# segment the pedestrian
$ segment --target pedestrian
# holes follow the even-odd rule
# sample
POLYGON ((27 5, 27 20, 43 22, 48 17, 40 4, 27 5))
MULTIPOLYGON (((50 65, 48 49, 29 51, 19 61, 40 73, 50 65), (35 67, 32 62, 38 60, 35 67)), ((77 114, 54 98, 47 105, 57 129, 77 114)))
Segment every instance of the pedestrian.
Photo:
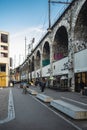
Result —
POLYGON ((25 82, 23 85, 23 92, 22 93, 26 94, 27 92, 27 86, 25 82))
POLYGON ((84 94, 84 82, 82 81, 80 81, 80 92, 83 96, 84 94))
POLYGON ((38 86, 39 84, 39 79, 36 79, 35 84, 35 86, 38 86))
POLYGON ((40 81, 41 92, 44 92, 45 86, 46 88, 46 83, 45 78, 42 78, 41 83, 40 81))

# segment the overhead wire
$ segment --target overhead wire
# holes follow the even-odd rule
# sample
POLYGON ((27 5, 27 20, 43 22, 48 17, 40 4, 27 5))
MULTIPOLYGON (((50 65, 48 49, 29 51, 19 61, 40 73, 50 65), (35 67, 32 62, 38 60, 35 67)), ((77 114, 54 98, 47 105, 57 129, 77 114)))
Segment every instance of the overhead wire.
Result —
MULTIPOLYGON (((60 9, 58 8, 58 12, 56 8, 56 12, 57 12, 56 15, 54 16, 54 18, 51 18, 51 23, 53 25, 54 22, 59 18, 65 9, 67 8, 68 5, 65 4, 62 4, 62 5, 60 4, 61 5, 61 8, 60 9)), ((41 19, 43 18, 43 24, 42 24, 40 29, 44 30, 47 29, 47 19, 48 19, 48 7, 47 10, 45 11, 44 15, 42 14, 41 17, 39 18, 40 20, 39 21, 41 21, 41 19), (44 19, 43 16, 44 16, 44 19)), ((65 0, 65 1, 61 1, 61 2, 71 2, 72 0, 65 0)), ((42 34, 39 40, 40 41, 43 36, 44 36, 43 31, 42 34)), ((55 5, 55 3, 52 3, 52 5, 55 5)), ((54 13, 51 11, 51 13, 54 13)), ((53 17, 53 15, 50 16, 53 17)), ((52 6, 51 7, 52 8, 52 6)), ((54 10, 52 9, 52 10, 54 10)), ((58 4, 58 3, 57 4, 58 4)))
MULTIPOLYGON (((58 6, 58 11, 56 10, 57 13, 56 14, 54 17, 54 18, 51 19, 51 23, 53 26, 53 24, 61 15, 64 11, 69 5, 67 4, 61 4, 60 10, 58 6)), ((73 0, 67 0, 65 1, 60 1, 63 2, 71 2, 73 0)), ((52 5, 55 5, 55 3, 52 3, 52 5)), ((56 6, 58 4, 57 2, 56 6)))

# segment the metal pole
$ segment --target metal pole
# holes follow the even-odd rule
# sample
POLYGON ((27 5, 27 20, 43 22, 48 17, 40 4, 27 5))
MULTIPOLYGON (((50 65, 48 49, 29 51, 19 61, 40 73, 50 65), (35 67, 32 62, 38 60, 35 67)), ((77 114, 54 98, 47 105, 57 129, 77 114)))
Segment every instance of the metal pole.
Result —
POLYGON ((48 14, 49 26, 49 30, 51 26, 51 9, 50 4, 50 0, 48 0, 48 14))
POLYGON ((26 36, 25 38, 25 60, 26 58, 26 36))
POLYGON ((48 28, 49 33, 51 30, 50 31, 51 25, 51 3, 60 4, 67 4, 67 5, 71 3, 67 1, 69 0, 65 1, 67 2, 58 1, 54 0, 56 1, 48 0, 48 21, 49 21, 48 25, 49 23, 48 28))

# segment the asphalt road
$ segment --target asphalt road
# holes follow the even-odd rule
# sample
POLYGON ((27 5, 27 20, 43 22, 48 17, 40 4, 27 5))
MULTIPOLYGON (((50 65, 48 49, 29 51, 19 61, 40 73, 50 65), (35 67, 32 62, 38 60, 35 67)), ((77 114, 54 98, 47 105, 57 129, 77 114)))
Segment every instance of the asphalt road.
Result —
POLYGON ((68 121, 64 119, 59 116, 58 115, 57 113, 51 110, 52 109, 48 107, 48 106, 41 102, 33 96, 32 96, 29 94, 22 94, 22 89, 16 88, 14 88, 12 89, 14 102, 15 110, 15 119, 9 122, 2 124, 0 124, 0 130, 65 130, 63 129, 68 130, 82 130, 78 128, 77 128, 73 125, 71 124, 73 123, 66 122, 68 121))

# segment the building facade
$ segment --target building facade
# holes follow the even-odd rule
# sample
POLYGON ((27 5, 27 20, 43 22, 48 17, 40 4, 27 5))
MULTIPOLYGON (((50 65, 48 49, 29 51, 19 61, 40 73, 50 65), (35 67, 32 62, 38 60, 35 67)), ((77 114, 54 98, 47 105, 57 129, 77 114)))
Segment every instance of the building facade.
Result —
POLYGON ((7 32, 0 31, 0 87, 4 87, 8 86, 9 80, 9 33, 7 32))
POLYGON ((20 67, 21 80, 27 79, 31 80, 35 80, 37 78, 45 77, 46 79, 50 79, 50 86, 54 86, 64 88, 66 89, 67 88, 71 90, 72 91, 78 91, 79 93, 79 84, 82 79, 86 87, 87 85, 87 55, 86 57, 87 51, 87 4, 87 0, 73 0, 69 6, 67 7, 63 13, 58 19, 52 26, 50 29, 50 33, 49 30, 45 35, 39 42, 38 44, 31 52, 27 57, 23 64, 20 67))

